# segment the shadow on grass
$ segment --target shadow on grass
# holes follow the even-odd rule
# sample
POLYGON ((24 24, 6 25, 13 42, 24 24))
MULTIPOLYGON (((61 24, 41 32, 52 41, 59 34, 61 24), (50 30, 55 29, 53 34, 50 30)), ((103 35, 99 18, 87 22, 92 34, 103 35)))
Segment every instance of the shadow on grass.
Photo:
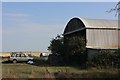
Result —
POLYGON ((65 64, 64 65, 57 63, 59 64, 51 64, 48 60, 44 59, 39 59, 41 58, 37 59, 34 59, 34 63, 30 65, 42 67, 58 67, 62 66, 62 67, 66 66, 70 66, 65 64))
POLYGON ((14 62, 8 61, 3 61, 2 64, 10 64, 14 62))

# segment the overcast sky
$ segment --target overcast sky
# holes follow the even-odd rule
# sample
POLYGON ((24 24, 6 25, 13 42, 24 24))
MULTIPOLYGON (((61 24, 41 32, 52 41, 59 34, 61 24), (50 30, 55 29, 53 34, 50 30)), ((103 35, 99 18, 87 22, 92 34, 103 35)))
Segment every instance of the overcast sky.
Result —
POLYGON ((53 2, 48 3, 36 2, 14 2, 4 3, 6 2, 2 3, 2 49, 1 47, 2 51, 6 52, 13 51, 39 51, 44 52, 42 51, 47 51, 47 47, 48 47, 52 38, 56 37, 57 34, 62 34, 66 25, 71 18, 75 17, 79 17, 97 19, 117 19, 117 17, 115 17, 115 12, 109 13, 105 12, 108 10, 115 7, 116 3, 110 2, 79 2, 75 3, 71 2, 61 2, 55 3, 57 2, 51 3, 53 2))

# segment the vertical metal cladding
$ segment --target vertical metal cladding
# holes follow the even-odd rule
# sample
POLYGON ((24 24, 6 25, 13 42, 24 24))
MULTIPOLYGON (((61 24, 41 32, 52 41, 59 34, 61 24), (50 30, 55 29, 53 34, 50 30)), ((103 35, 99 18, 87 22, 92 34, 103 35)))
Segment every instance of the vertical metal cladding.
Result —
POLYGON ((88 48, 103 49, 117 49, 118 47, 118 30, 114 29, 109 30, 111 29, 86 29, 86 33, 87 43, 86 47, 88 48))
POLYGON ((86 36, 87 42, 86 46, 87 48, 100 49, 118 49, 120 44, 119 40, 120 36, 119 34, 120 34, 118 25, 118 21, 116 20, 109 20, 95 19, 91 19, 81 18, 81 19, 84 24, 86 28, 86 36))

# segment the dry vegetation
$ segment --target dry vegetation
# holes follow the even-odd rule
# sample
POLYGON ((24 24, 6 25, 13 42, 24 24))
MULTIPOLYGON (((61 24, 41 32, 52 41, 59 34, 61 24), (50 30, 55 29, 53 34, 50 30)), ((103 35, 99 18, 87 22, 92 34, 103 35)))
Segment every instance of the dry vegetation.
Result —
POLYGON ((43 61, 39 61, 41 60, 38 58, 36 58, 35 61, 36 62, 32 65, 24 63, 19 63, 15 64, 8 62, 2 64, 2 77, 5 78, 54 78, 52 79, 59 78, 115 78, 119 77, 119 70, 114 68, 104 69, 91 68, 87 69, 81 69, 80 67, 76 66, 49 66, 47 62, 43 61))
POLYGON ((114 78, 119 76, 118 74, 119 72, 115 69, 111 69, 107 70, 103 69, 104 70, 92 69, 84 70, 75 68, 73 67, 57 67, 59 66, 54 67, 40 66, 36 66, 27 64, 23 64, 19 63, 21 64, 4 64, 2 65, 3 69, 2 72, 3 70, 2 74, 3 78, 102 78, 100 77, 105 78, 114 78))
MULTIPOLYGON (((41 53, 42 52, 31 52, 27 51, 29 52, 22 52, 26 54, 31 54, 31 55, 39 57, 41 53)), ((11 52, 0 52, 0 57, 9 57, 11 52)))

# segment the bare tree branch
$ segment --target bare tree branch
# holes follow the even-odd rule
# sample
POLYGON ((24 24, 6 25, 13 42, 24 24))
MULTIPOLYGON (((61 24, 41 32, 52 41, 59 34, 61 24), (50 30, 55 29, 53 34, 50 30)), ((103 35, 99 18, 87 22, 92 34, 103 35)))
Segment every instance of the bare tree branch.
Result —
POLYGON ((115 13, 116 11, 115 16, 120 15, 119 10, 120 12, 120 1, 119 1, 114 8, 113 8, 108 11, 105 11, 109 13, 115 11, 115 13))

